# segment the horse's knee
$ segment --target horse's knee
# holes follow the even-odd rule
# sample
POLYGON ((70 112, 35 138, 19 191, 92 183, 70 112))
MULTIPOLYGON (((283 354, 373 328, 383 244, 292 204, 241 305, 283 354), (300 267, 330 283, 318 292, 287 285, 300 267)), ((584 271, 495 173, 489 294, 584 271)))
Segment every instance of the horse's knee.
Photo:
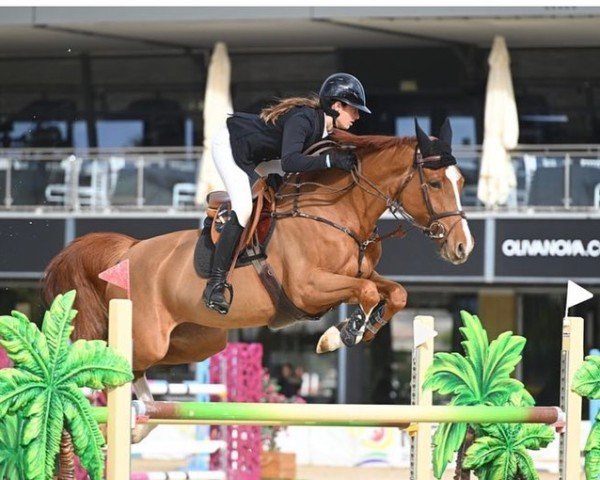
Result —
POLYGON ((361 304, 366 311, 370 310, 373 307, 380 301, 380 296, 379 292, 375 283, 366 280, 361 288, 360 294, 361 304))
POLYGON ((399 311, 405 308, 407 301, 407 293, 405 289, 400 285, 399 285, 390 291, 387 301, 389 308, 395 312, 399 311))

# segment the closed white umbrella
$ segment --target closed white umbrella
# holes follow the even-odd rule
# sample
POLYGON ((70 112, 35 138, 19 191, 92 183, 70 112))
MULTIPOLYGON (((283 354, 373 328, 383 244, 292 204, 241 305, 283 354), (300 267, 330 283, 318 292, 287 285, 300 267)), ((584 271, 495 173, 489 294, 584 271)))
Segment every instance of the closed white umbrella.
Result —
POLYGON ((478 198, 488 207, 494 207, 506 203, 511 192, 516 186, 516 179, 515 174, 508 151, 515 148, 518 142, 519 130, 517 110, 510 69, 510 59, 504 38, 496 35, 488 60, 489 72, 486 92, 483 149, 478 187, 478 198))
POLYGON ((208 70, 203 114, 204 124, 204 135, 203 152, 198 172, 196 195, 196 204, 201 205, 205 204, 206 194, 213 190, 219 189, 223 190, 224 186, 214 164, 211 153, 211 143, 214 136, 225 124, 228 114, 233 112, 230 90, 231 66, 226 45, 222 42, 216 42, 208 70))

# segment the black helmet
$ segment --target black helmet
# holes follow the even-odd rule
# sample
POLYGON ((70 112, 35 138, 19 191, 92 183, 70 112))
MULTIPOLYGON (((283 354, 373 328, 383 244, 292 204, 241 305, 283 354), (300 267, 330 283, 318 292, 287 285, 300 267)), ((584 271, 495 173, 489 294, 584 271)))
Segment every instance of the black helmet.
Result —
POLYGON ((367 113, 371 113, 366 104, 366 97, 364 89, 361 83, 355 76, 345 73, 335 73, 327 78, 323 83, 319 92, 321 107, 327 114, 335 118, 338 116, 338 113, 330 107, 336 101, 340 101, 367 113))

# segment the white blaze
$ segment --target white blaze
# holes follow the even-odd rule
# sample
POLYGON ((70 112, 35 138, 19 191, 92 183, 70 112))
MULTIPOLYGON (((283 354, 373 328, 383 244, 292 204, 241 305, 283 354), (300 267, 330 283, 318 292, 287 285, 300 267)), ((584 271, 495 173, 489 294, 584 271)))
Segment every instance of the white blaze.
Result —
MULTIPOLYGON (((455 166, 450 166, 445 170, 445 175, 450 181, 452 185, 455 197, 456 204, 458 210, 462 210, 462 208, 458 186, 458 181, 460 180, 461 176, 457 167, 455 166)), ((461 221, 463 230, 465 235, 466 239, 465 251, 467 255, 472 251, 473 245, 472 237, 467 221, 463 218, 461 221)))

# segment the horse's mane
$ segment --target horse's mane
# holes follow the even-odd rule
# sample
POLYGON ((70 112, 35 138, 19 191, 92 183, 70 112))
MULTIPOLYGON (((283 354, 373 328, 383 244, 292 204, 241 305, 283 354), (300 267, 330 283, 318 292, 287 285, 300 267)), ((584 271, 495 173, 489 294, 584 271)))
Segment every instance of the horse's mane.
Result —
POLYGON ((411 146, 417 142, 416 137, 412 136, 406 137, 402 137, 378 135, 356 135, 343 130, 335 129, 330 137, 335 141, 344 144, 349 144, 354 146, 362 153, 367 153, 395 147, 407 146, 411 146))

